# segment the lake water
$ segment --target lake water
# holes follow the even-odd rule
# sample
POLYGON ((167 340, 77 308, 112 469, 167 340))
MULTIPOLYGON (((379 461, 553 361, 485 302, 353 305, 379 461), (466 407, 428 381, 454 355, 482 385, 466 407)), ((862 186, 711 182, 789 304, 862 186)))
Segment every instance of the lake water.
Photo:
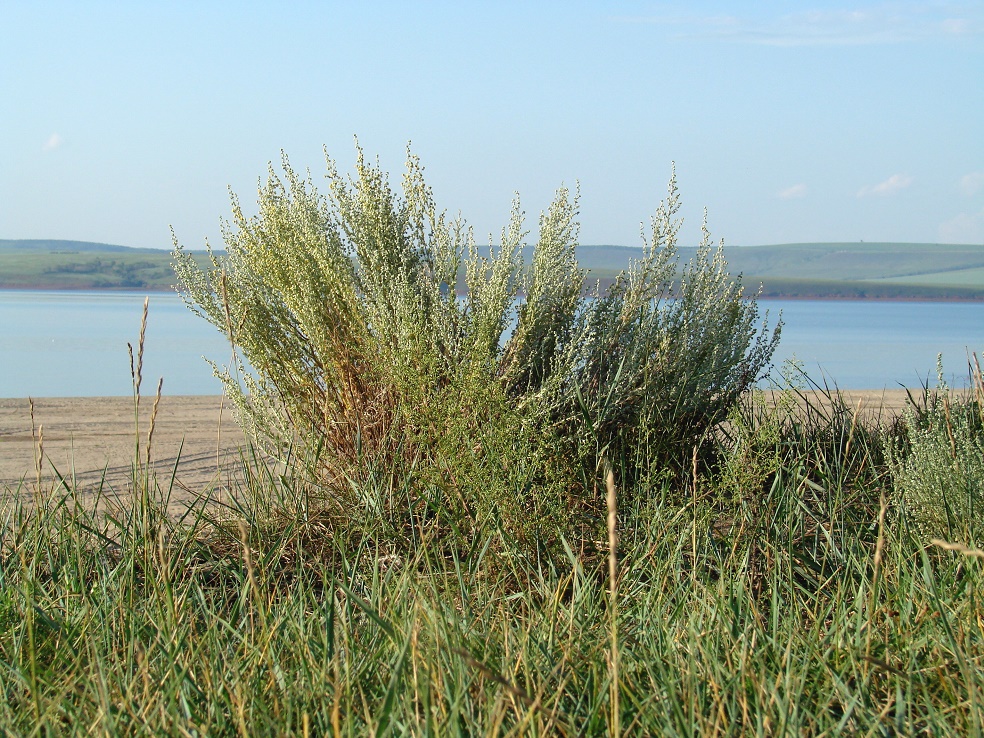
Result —
MULTIPOLYGON (((31 291, 0 290, 0 397, 55 396, 120 396, 132 393, 128 341, 137 349, 144 293, 31 291)), ((163 394, 177 395, 222 393, 221 382, 212 376, 212 368, 202 359, 203 355, 227 364, 231 353, 223 335, 204 320, 193 314, 175 293, 151 293, 146 334, 142 392, 153 396, 159 378, 164 377, 163 394)))
MULTIPOLYGON (((966 352, 984 350, 984 303, 954 303, 829 301, 760 301, 760 308, 773 318, 781 309, 785 324, 782 341, 774 359, 776 365, 794 354, 811 377, 848 389, 915 387, 928 378, 935 384, 937 353, 942 352, 949 380, 957 386, 966 382, 966 352)), ((144 293, 0 291, 0 397, 55 396, 117 396, 131 393, 130 368, 126 342, 137 343, 144 293)), ((164 377, 163 392, 170 395, 218 394, 222 387, 202 357, 206 356, 221 364, 228 363, 231 352, 223 336, 208 323, 189 311, 176 294, 151 293, 144 363, 144 394, 153 395, 158 378, 164 377)))

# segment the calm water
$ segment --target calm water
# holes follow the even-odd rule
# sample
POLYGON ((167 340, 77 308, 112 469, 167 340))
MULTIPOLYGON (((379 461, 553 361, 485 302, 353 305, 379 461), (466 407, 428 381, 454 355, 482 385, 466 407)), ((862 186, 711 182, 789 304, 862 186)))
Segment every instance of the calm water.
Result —
POLYGON ((953 386, 966 386, 968 351, 981 355, 984 345, 984 303, 869 302, 861 301, 770 301, 760 301, 760 309, 770 311, 770 316, 782 309, 784 324, 780 346, 773 358, 775 365, 795 355, 809 376, 818 381, 823 377, 842 389, 876 389, 918 386, 928 378, 935 386, 937 354, 942 353, 946 378, 953 386))
MULTIPOLYGON (((786 326, 775 363, 795 354, 812 378, 825 378, 844 389, 874 389, 915 386, 928 377, 935 383, 936 354, 942 351, 946 370, 956 385, 964 382, 967 350, 981 352, 984 347, 984 304, 820 301, 762 301, 759 306, 773 317, 781 308, 786 326)), ((137 343, 143 298, 143 293, 0 291, 0 397, 128 395, 131 391, 127 342, 137 343)), ((175 294, 152 293, 144 361, 144 392, 152 395, 159 377, 164 377, 164 394, 218 394, 222 388, 202 356, 227 364, 230 353, 222 335, 202 319, 192 314, 175 294)))
MULTIPOLYGON (((127 342, 137 345, 144 293, 28 291, 0 291, 0 397, 55 396, 115 396, 131 394, 132 390, 127 342)), ((221 364, 228 363, 230 351, 222 335, 207 322, 191 313, 176 294, 151 293, 144 354, 143 393, 153 396, 159 377, 164 377, 163 393, 172 395, 221 393, 221 382, 212 376, 212 368, 201 358, 205 355, 221 364)))

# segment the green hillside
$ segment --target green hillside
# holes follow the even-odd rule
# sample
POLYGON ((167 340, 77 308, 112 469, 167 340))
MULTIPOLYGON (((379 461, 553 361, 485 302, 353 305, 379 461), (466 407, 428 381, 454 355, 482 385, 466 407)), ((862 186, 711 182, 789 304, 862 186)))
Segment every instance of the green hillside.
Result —
POLYGON ((76 241, 52 240, 0 240, 0 289, 110 289, 121 290, 134 289, 155 291, 171 289, 175 282, 169 251, 156 249, 140 249, 115 245, 76 241))
POLYGON ((0 253, 12 252, 43 253, 69 253, 92 252, 126 252, 143 251, 132 247, 94 242, 67 240, 21 239, 0 239, 0 253))
MULTIPOLYGON (((826 297, 867 299, 984 299, 984 245, 869 243, 804 243, 764 246, 726 246, 725 251, 732 273, 744 275, 745 284, 756 288, 760 283, 764 285, 764 295, 770 297, 826 297)), ((583 266, 591 270, 592 276, 607 281, 632 258, 641 256, 641 248, 602 245, 580 247, 578 257, 583 266)), ((695 249, 681 248, 681 259, 686 260, 693 256, 695 249)))
MULTIPOLYGON (((984 267, 984 245, 866 243, 850 244, 789 244, 785 245, 732 248, 728 254, 729 260, 736 269, 750 275, 835 280, 906 280, 912 283, 918 282, 917 277, 944 272, 957 272, 984 267)), ((984 287, 984 281, 980 281, 977 285, 984 287)), ((945 280, 935 284, 948 284, 945 280)))
MULTIPOLYGON (((984 300, 984 245, 867 243, 805 243, 764 246, 726 246, 726 254, 733 274, 742 274, 750 292, 763 285, 765 297, 885 299, 943 299, 984 300)), ((169 251, 77 241, 55 240, 0 240, 0 288, 69 289, 125 289, 166 290, 174 284, 169 251)), ((589 272, 588 281, 601 280, 604 286, 634 258, 641 257, 641 248, 613 245, 583 245, 578 248, 578 260, 589 272)), ((680 248, 683 262, 694 256, 695 248, 680 248)), ((205 255, 201 251, 195 255, 204 261, 205 255)))
POLYGON ((984 267, 970 267, 970 268, 922 273, 901 277, 894 277, 887 280, 897 284, 906 284, 976 287, 984 284, 984 267))
MULTIPOLYGON (((901 280, 912 283, 924 276, 984 268, 984 245, 863 243, 804 243, 763 246, 726 246, 725 253, 733 272, 740 272, 747 275, 830 280, 901 280)), ((578 252, 579 261, 587 268, 621 268, 632 258, 639 258, 642 249, 617 246, 581 246, 578 252)), ((696 250, 683 248, 680 253, 683 259, 689 258, 696 250)), ((984 286, 984 278, 973 282, 961 281, 966 286, 984 286)), ((931 279, 927 284, 947 284, 947 280, 931 279)))

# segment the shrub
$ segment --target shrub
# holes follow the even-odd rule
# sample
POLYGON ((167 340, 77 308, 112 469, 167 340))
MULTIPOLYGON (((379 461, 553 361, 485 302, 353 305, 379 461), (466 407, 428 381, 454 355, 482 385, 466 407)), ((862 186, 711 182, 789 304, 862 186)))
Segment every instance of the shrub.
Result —
POLYGON ((645 241, 642 258, 619 275, 609 290, 580 303, 540 388, 520 388, 537 399, 538 407, 584 457, 606 453, 631 475, 690 460, 692 451, 755 381, 769 363, 779 339, 781 323, 770 332, 764 319, 759 324, 756 300, 742 300, 741 280, 730 278, 722 244, 713 248, 704 217, 703 238, 692 261, 679 270, 677 243, 681 220, 676 218, 680 205, 674 172, 670 180, 667 200, 661 203, 651 221, 651 234, 645 241))
POLYGON ((538 541, 568 532, 583 509, 595 507, 594 482, 600 456, 606 455, 634 478, 686 455, 767 366, 780 332, 759 323, 756 302, 741 299, 741 283, 729 277, 721 245, 713 248, 706 227, 697 257, 680 271, 677 250, 679 197, 673 174, 667 199, 657 210, 641 259, 620 275, 608 291, 588 290, 576 258, 578 197, 563 187, 539 221, 539 235, 528 268, 523 261, 523 214, 517 200, 499 243, 480 253, 470 228, 438 211, 418 159, 409 153, 400 193, 394 192, 385 173, 358 151, 354 178, 344 177, 329 158, 326 195, 283 160, 283 177, 271 168, 254 216, 247 217, 234 197, 232 221, 224 227, 225 255, 211 253, 211 268, 201 269, 175 240, 174 263, 181 291, 190 307, 225 332, 237 352, 233 367, 217 370, 247 432, 279 459, 292 450, 323 493, 349 520, 391 524, 394 535, 441 515, 463 536, 490 521, 519 540, 538 541), (462 274, 464 294, 455 294, 462 274))
POLYGON ((906 448, 891 450, 891 468, 900 505, 917 535, 925 542, 932 538, 968 543, 978 542, 984 529, 984 401, 984 388, 979 369, 971 372, 972 392, 968 394, 952 392, 943 379, 942 364, 938 366, 939 383, 934 393, 924 388, 922 404, 913 403, 905 413, 906 448))

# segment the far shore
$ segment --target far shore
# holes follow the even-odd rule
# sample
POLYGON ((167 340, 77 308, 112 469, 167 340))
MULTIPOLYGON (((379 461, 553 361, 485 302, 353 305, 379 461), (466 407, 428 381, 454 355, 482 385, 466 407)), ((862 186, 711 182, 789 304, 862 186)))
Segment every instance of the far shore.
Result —
MULTIPOLYGON (((942 294, 925 294, 919 288, 908 292, 884 294, 846 294, 841 291, 829 292, 791 291, 781 288, 770 291, 767 287, 760 295, 750 282, 757 282, 763 278, 749 277, 744 279, 745 283, 744 298, 764 302, 779 301, 883 302, 956 303, 984 303, 984 293, 964 294, 947 291, 942 294)), ((172 286, 151 285, 147 286, 100 286, 45 284, 11 285, 0 283, 0 291, 27 292, 121 293, 162 294, 177 294, 177 289, 172 286)), ((608 288, 614 280, 606 277, 599 280, 603 290, 608 288)), ((871 290, 870 283, 844 283, 852 285, 860 284, 871 290)), ((594 287, 594 283, 586 283, 586 289, 594 287)), ((459 290, 458 297, 464 297, 466 293, 459 290)))
POLYGON ((175 288, 158 286, 131 286, 109 287, 86 286, 40 285, 6 285, 0 284, 0 290, 11 291, 23 291, 78 292, 135 293, 150 293, 155 294, 176 292, 175 288))

